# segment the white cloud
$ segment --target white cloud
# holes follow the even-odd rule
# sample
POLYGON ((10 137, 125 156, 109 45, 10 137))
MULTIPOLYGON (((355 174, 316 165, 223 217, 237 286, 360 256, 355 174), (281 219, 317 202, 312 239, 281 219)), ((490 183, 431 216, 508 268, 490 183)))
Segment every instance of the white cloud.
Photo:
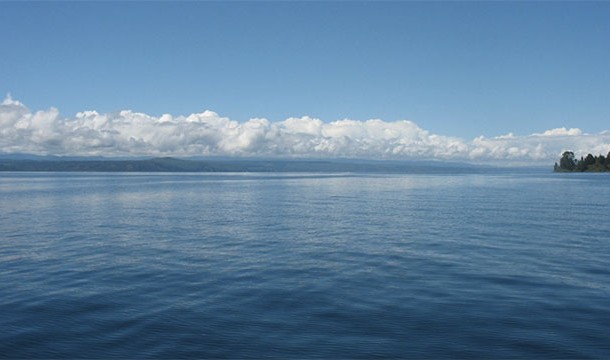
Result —
POLYGON ((580 129, 576 128, 570 128, 569 130, 564 127, 560 128, 551 129, 546 131, 541 134, 535 134, 533 135, 542 136, 577 136, 582 135, 582 131, 580 129))
POLYGON ((278 122, 257 118, 240 123, 210 111, 183 116, 164 115, 157 117, 128 110, 106 114, 90 111, 78 112, 74 118, 62 118, 58 110, 54 108, 33 113, 23 104, 7 96, 0 106, 0 153, 20 153, 72 155, 133 156, 137 155, 158 156, 207 156, 342 157, 388 159, 435 159, 486 162, 500 160, 518 163, 555 161, 565 149, 573 150, 578 157, 587 153, 606 154, 610 149, 610 132, 606 131, 599 134, 587 134, 576 128, 558 128, 526 136, 518 136, 511 133, 489 138, 481 136, 469 141, 454 137, 431 134, 413 122, 405 120, 389 122, 377 119, 362 121, 346 119, 327 123, 311 117, 291 118, 278 122))

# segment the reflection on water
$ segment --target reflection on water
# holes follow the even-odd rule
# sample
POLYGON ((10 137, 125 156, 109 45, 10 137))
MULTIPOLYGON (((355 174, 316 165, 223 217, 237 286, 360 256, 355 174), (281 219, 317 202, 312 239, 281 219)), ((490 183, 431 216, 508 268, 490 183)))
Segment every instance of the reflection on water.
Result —
POLYGON ((371 357, 608 357, 610 271, 610 223, 604 221, 610 189, 610 177, 597 174, 552 174, 540 172, 500 173, 469 175, 243 174, 162 174, 0 173, 0 348, 5 357, 179 357, 307 357, 342 358, 371 357))

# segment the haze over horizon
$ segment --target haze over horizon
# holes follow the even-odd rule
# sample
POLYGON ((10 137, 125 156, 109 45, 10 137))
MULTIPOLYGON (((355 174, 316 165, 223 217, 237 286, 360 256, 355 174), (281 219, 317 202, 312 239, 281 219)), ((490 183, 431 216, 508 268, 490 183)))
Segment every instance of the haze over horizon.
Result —
POLYGON ((0 96, 7 94, 0 106, 0 153, 20 153, 91 156, 152 156, 323 157, 389 159, 432 159, 486 162, 545 163, 556 161, 563 150, 606 155, 610 149, 610 21, 610 2, 513 3, 327 2, 137 2, 133 3, 69 2, 4 2, 0 4, 0 31, 5 34, 0 61, 0 96))

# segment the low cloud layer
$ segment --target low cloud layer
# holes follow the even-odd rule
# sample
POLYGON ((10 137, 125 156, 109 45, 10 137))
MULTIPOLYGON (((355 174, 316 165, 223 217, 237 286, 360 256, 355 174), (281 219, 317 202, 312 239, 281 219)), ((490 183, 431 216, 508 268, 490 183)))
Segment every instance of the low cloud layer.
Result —
POLYGON ((310 117, 292 118, 277 122, 256 118, 242 123, 234 121, 210 111, 183 116, 164 115, 157 117, 128 110, 107 114, 88 111, 81 112, 72 118, 63 118, 56 108, 32 112, 22 103, 7 97, 0 106, 0 153, 17 153, 92 156, 215 156, 264 157, 404 159, 436 159, 481 162, 500 161, 518 163, 555 161, 564 150, 572 150, 579 156, 587 153, 606 154, 610 151, 610 132, 606 131, 598 134, 587 134, 576 128, 558 128, 525 136, 505 135, 489 138, 480 136, 470 141, 459 138, 432 134, 408 120, 388 122, 377 119, 363 121, 341 120, 327 123, 310 117))

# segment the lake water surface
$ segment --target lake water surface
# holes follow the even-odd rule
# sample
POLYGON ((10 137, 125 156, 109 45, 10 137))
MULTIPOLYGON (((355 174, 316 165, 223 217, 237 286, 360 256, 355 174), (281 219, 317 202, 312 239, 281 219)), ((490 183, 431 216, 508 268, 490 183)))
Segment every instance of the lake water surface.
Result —
POLYGON ((0 173, 0 358, 365 358, 379 357, 418 358, 610 358, 610 174, 556 174, 539 170, 501 171, 481 174, 442 175, 284 174, 0 173))

